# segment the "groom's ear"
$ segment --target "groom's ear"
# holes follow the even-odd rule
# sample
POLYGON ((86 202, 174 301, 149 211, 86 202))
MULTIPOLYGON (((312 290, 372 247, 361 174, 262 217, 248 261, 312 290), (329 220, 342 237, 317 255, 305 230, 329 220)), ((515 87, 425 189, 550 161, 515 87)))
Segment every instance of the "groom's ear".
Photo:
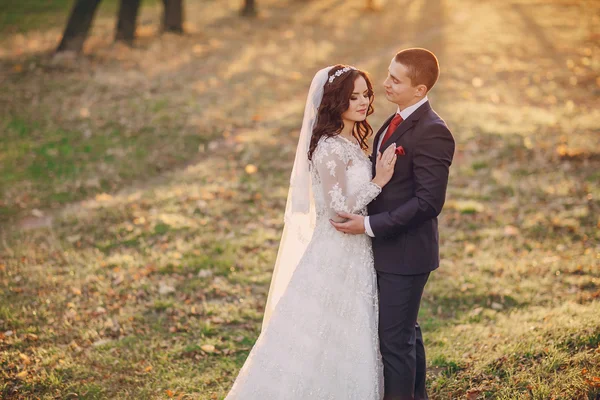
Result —
POLYGON ((421 85, 417 85, 416 90, 416 95, 420 97, 424 97, 427 94, 428 90, 427 86, 423 84, 419 84, 421 85))

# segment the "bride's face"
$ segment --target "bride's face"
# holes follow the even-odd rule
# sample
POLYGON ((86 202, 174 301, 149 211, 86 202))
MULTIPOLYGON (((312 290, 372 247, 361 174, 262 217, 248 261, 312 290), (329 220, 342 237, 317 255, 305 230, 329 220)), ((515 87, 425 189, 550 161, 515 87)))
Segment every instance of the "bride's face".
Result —
POLYGON ((360 122, 366 119, 370 101, 368 87, 364 77, 360 76, 354 81, 354 89, 349 101, 349 107, 342 115, 342 119, 346 121, 356 122, 360 122))

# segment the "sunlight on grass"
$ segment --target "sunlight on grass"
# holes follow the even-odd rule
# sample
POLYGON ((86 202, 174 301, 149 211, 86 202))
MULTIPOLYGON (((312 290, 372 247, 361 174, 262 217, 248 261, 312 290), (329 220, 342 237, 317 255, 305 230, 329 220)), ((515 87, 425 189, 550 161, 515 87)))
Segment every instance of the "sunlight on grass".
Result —
POLYGON ((138 39, 133 49, 111 45, 116 1, 104 1, 86 49, 87 55, 75 61, 46 59, 45 53, 55 47, 70 2, 54 1, 24 18, 25 5, 1 6, 0 30, 7 33, 0 45, 0 61, 9 73, 3 78, 0 156, 2 171, 0 178, 0 364, 4 378, 0 397, 48 399, 66 395, 94 399, 158 398, 223 399, 258 335, 281 231, 290 173, 310 77, 324 65, 341 62, 369 69, 376 89, 376 114, 369 120, 375 129, 393 109, 380 89, 390 58, 399 47, 424 46, 436 51, 443 71, 430 100, 452 129, 458 142, 446 204, 440 220, 442 267, 430 276, 420 313, 428 354, 430 398, 506 399, 595 398, 600 394, 600 322, 599 225, 600 116, 594 95, 598 89, 598 45, 589 33, 595 10, 570 2, 561 5, 524 0, 508 3, 414 1, 401 16, 385 11, 397 1, 382 2, 383 12, 365 12, 363 0, 344 2, 344 19, 328 18, 340 5, 332 0, 308 2, 261 1, 259 17, 251 21, 238 18, 238 0, 205 4, 186 2, 189 34, 159 36, 160 3, 142 4, 138 39), (358 35, 348 42, 349 28, 358 35))

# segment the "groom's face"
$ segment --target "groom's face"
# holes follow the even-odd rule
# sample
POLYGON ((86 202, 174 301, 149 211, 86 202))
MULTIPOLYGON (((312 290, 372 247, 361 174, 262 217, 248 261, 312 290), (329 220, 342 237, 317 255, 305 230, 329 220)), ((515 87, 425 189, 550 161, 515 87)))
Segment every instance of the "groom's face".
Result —
POLYGON ((397 62, 393 59, 389 66, 387 79, 384 82, 384 86, 386 97, 389 101, 398 105, 401 110, 419 101, 422 96, 419 96, 420 92, 418 86, 413 88, 411 80, 408 76, 408 70, 404 65, 397 62))

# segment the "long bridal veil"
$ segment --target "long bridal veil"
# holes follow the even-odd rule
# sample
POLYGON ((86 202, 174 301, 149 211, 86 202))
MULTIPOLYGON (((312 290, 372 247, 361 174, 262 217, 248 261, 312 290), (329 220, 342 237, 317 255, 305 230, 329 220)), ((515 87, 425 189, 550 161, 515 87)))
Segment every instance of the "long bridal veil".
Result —
POLYGON ((313 129, 316 122, 318 110, 323 96, 324 86, 328 78, 328 74, 332 66, 320 70, 315 75, 311 84, 305 108, 304 115, 291 176, 286 206, 283 231, 273 273, 264 315, 262 329, 264 330, 279 300, 285 291, 297 265, 302 257, 313 234, 315 223, 315 208, 311 185, 311 180, 309 168, 308 152, 313 129))

